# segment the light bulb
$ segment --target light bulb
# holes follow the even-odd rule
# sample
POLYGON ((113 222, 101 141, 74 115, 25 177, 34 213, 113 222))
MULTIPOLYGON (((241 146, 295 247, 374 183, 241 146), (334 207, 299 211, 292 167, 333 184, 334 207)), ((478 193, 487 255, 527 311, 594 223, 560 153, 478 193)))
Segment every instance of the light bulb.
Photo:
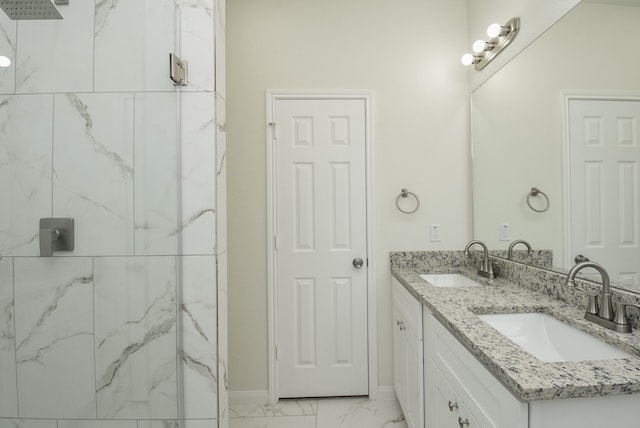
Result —
POLYGON ((483 40, 476 40, 473 44, 473 46, 472 47, 474 52, 479 53, 483 52, 485 50, 487 43, 483 40))
POLYGON ((466 66, 470 65, 474 63, 475 59, 474 55, 468 53, 464 55, 463 55, 461 60, 462 64, 466 66))
POLYGON ((11 64, 11 59, 6 56, 0 55, 0 67, 4 67, 5 68, 10 66, 11 64))
POLYGON ((490 38, 494 38, 500 36, 502 33, 502 26, 499 24, 491 24, 487 29, 487 34, 490 38))

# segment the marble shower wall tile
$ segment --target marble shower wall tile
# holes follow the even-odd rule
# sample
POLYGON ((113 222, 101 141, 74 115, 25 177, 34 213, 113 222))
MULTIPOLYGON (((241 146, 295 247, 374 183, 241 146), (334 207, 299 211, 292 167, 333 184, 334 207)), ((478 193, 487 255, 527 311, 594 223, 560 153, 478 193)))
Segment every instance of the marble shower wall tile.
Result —
POLYGON ((189 75, 189 85, 181 88, 183 92, 204 91, 214 92, 215 64, 215 55, 212 47, 214 43, 214 0, 177 0, 180 10, 180 57, 188 61, 189 75))
POLYGON ((216 101, 214 93, 187 93, 182 93, 182 179, 182 234, 183 254, 214 254, 215 239, 216 169, 216 147, 215 143, 216 133, 215 105, 216 101))
POLYGON ((220 427, 224 428, 228 427, 229 408, 228 407, 229 397, 228 366, 228 316, 227 267, 227 252, 217 256, 218 276, 217 274, 218 286, 218 373, 219 383, 218 394, 220 406, 219 411, 220 427))
POLYGON ((220 407, 219 411, 221 428, 228 428, 229 421, 228 396, 228 320, 227 307, 228 303, 227 282, 227 215, 226 208, 227 204, 226 179, 226 108, 225 101, 220 95, 216 94, 216 180, 216 243, 218 302, 218 351, 219 397, 220 407))
POLYGON ((14 311, 13 274, 13 258, 0 258, 0 371, 2 378, 0 385, 0 415, 4 417, 18 417, 17 388, 15 348, 14 311))
POLYGON ((181 307, 183 342, 182 364, 183 368, 184 402, 184 415, 186 419, 205 418, 217 418, 218 413, 217 404, 218 391, 217 374, 217 320, 216 261, 214 256, 184 256, 182 260, 182 303, 181 307))
POLYGON ((72 1, 69 5, 56 7, 64 18, 60 20, 25 20, 18 23, 18 37, 19 47, 16 64, 16 88, 18 93, 69 92, 84 92, 91 91, 93 87, 93 33, 94 1, 72 1))
POLYGON ((168 54, 176 51, 175 28, 177 8, 173 0, 96 0, 95 11, 95 91, 119 92, 126 91, 173 91, 173 83, 168 77, 168 54))
POLYGON ((176 345, 176 257, 101 257, 95 259, 95 335, 97 410, 99 419, 135 419, 158 418, 173 419, 177 417, 177 401, 176 370, 177 366, 176 345))
POLYGON ((220 95, 216 95, 216 158, 217 162, 216 169, 216 215, 217 223, 216 254, 226 253, 227 249, 227 219, 226 206, 227 194, 226 189, 227 185, 226 138, 226 105, 225 101, 220 95))
POLYGON ((39 252, 38 229, 39 218, 51 216, 51 178, 52 156, 53 99, 52 95, 14 95, 12 96, 0 96, 0 207, 0 255, 36 256, 39 252))
POLYGON ((57 428, 137 428, 137 420, 132 420, 118 421, 102 420, 94 421, 96 420, 59 420, 57 428))
POLYGON ((75 255, 132 255, 134 248, 133 238, 134 212, 133 190, 134 182, 133 160, 134 118, 134 100, 132 94, 59 94, 55 96, 54 163, 53 212, 56 217, 75 217, 75 255))
POLYGON ((140 255, 159 255, 178 254, 179 225, 178 188, 179 175, 177 162, 179 147, 179 139, 177 123, 178 94, 174 92, 164 93, 147 93, 135 94, 135 254, 140 255))
MULTIPOLYGON (((9 19, 6 14, 0 12, 0 55, 8 56, 15 65, 16 53, 16 49, 17 27, 16 22, 9 19)), ((15 92, 15 66, 9 66, 11 67, 0 68, 0 94, 11 94, 15 92)))
POLYGON ((16 345, 19 414, 23 417, 34 418, 95 418, 96 408, 95 399, 93 353, 93 279, 91 258, 15 258, 14 263, 16 345))
POLYGON ((0 428, 58 428, 55 420, 49 420, 27 419, 0 419, 0 428))
POLYGON ((216 55, 215 84, 216 92, 226 99, 226 59, 225 61, 226 51, 226 0, 216 0, 216 10, 215 15, 216 19, 215 24, 215 57, 216 55))

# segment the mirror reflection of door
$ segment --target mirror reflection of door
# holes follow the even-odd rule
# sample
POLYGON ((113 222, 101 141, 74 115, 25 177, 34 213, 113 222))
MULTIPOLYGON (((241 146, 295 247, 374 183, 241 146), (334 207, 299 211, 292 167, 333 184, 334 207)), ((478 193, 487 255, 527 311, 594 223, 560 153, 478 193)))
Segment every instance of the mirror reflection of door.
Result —
POLYGON ((569 103, 569 169, 570 179, 569 194, 571 211, 570 216, 570 243, 572 255, 581 254, 605 266, 613 281, 631 285, 640 285, 640 248, 638 244, 640 225, 639 203, 640 195, 640 150, 638 138, 638 124, 640 120, 640 100, 580 99, 572 99, 569 103))

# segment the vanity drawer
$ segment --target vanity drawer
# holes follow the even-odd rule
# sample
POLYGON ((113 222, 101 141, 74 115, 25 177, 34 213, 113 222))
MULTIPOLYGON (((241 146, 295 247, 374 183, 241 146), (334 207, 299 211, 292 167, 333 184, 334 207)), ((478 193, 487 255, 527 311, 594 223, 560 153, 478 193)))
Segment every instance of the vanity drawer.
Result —
POLYGON ((527 404, 518 400, 429 312, 425 309, 425 353, 441 371, 444 376, 482 427, 502 427, 519 428, 526 427, 528 423, 528 408, 527 404))
POLYGON ((392 293, 393 303, 397 308, 406 323, 408 328, 414 333, 419 340, 422 340, 423 336, 422 313, 422 305, 399 281, 392 277, 392 293))

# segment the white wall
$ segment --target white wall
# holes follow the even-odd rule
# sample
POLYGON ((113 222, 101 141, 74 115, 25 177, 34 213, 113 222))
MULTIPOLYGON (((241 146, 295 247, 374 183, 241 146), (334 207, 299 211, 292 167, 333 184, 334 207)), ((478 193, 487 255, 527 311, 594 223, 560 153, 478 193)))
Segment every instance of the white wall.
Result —
POLYGON ((392 385, 389 250, 461 249, 471 236, 468 130, 468 96, 467 71, 458 61, 467 44, 465 0, 406 0, 401 6, 380 0, 329 0, 325 1, 275 0, 235 0, 227 4, 227 93, 229 254, 230 388, 236 391, 267 390, 267 351, 265 89, 371 89, 375 91, 375 228, 377 277, 371 282, 378 292, 379 380, 380 385, 392 385), (404 186, 419 196, 423 203, 419 212, 410 216, 397 212, 394 200, 404 186), (442 224, 442 243, 429 243, 428 228, 430 223, 442 224))

